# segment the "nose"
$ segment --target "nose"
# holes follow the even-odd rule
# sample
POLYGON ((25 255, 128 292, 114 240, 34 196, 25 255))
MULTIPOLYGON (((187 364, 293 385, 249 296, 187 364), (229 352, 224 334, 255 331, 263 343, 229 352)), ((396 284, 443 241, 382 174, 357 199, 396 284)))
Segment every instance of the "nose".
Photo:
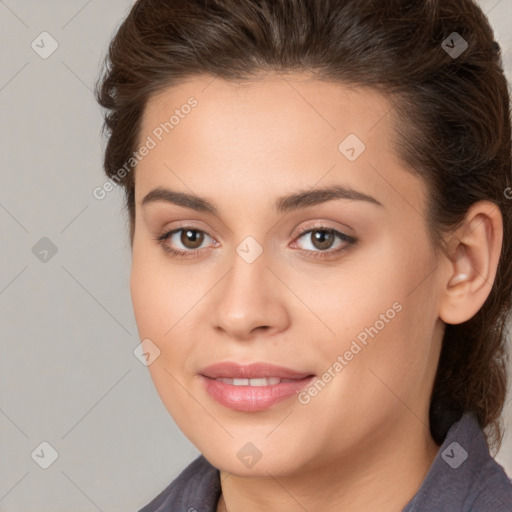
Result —
POLYGON ((212 316, 215 329, 234 339, 247 341, 263 333, 270 335, 286 330, 289 326, 290 318, 289 311, 286 305, 287 296, 286 291, 291 294, 277 277, 275 269, 270 269, 264 252, 254 261, 249 263, 237 254, 233 259, 233 266, 219 284, 212 299, 214 310, 212 316))

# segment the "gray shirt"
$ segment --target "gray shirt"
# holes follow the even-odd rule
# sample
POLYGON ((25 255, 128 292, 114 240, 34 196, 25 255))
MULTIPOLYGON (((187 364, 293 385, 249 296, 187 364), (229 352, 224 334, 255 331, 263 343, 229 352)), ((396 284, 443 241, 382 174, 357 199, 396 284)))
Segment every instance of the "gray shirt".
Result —
MULTIPOLYGON (((508 478, 503 469, 490 455, 484 435, 473 414, 465 413, 461 419, 452 425, 436 457, 418 491, 401 512, 512 512, 512 481, 508 478)), ((221 491, 219 470, 214 467, 201 455, 189 464, 162 492, 138 512, 215 512, 221 491)))

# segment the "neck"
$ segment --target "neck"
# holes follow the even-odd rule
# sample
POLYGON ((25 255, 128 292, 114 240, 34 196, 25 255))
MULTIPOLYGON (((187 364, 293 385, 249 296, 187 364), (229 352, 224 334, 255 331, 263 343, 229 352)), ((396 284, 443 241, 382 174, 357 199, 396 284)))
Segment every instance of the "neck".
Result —
POLYGON ((241 477, 222 471, 220 475, 222 492, 216 512, 238 512, 249 510, 256 512, 303 512, 309 510, 356 512, 363 510, 385 512, 400 512, 417 492, 439 450, 426 427, 414 417, 409 424, 390 435, 380 435, 351 453, 346 454, 322 465, 308 468, 296 468, 294 473, 281 476, 241 477))

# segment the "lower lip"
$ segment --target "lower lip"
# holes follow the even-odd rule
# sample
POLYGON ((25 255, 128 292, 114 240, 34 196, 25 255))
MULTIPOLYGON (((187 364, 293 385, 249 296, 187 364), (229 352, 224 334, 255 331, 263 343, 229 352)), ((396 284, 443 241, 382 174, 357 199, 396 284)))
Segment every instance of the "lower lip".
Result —
POLYGON ((311 376, 291 382, 287 382, 266 386, 233 385, 200 375, 200 377, 209 395, 221 404, 231 409, 239 411, 252 412, 264 410, 297 394, 313 380, 316 376, 311 376))

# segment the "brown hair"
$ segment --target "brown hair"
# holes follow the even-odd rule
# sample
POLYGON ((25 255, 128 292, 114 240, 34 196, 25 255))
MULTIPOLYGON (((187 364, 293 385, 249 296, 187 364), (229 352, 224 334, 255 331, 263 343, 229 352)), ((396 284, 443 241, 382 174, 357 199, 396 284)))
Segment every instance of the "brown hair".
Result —
POLYGON ((511 125, 509 92, 500 53, 487 18, 472 0, 138 0, 118 29, 110 45, 96 89, 97 102, 106 109, 104 129, 109 136, 103 163, 107 176, 123 185, 130 222, 130 238, 133 245, 135 210, 133 172, 117 173, 129 160, 137 145, 142 115, 147 101, 156 93, 194 75, 207 74, 229 80, 251 80, 268 72, 309 71, 317 78, 347 84, 372 87, 386 94, 394 103, 396 153, 412 173, 423 178, 429 189, 427 222, 435 248, 445 250, 442 236, 460 225, 472 203, 489 199, 500 208, 504 223, 502 252, 491 293, 475 317, 459 325, 447 325, 431 400, 430 421, 432 437, 440 444, 451 424, 467 411, 474 412, 491 445, 500 446, 502 435, 500 416, 505 400, 507 378, 506 323, 511 310, 512 266, 512 211, 510 207, 511 165, 511 125), (447 53, 455 46, 454 31, 469 45, 459 56, 447 53))

